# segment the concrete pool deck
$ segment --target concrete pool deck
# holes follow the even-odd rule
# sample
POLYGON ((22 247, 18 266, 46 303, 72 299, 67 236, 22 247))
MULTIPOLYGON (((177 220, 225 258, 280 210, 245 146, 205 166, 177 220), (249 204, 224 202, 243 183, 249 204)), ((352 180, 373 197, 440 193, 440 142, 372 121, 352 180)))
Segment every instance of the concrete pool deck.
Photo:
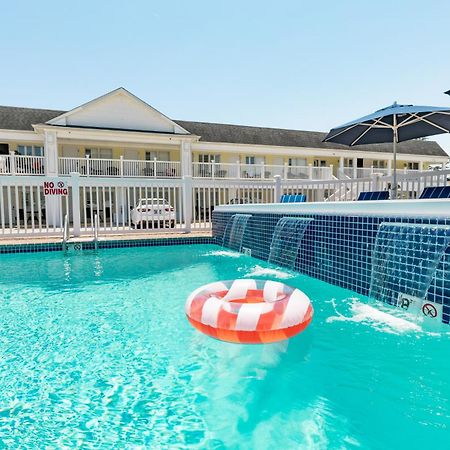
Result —
MULTIPOLYGON (((99 236, 99 242, 105 241, 136 240, 169 239, 185 238, 211 237, 212 233, 211 230, 196 230, 189 233, 181 232, 158 232, 144 233, 108 234, 99 236)), ((35 244, 58 243, 62 242, 61 236, 31 236, 15 236, 0 238, 0 246, 26 244, 35 244)), ((71 237, 69 242, 92 242, 92 236, 71 237)))

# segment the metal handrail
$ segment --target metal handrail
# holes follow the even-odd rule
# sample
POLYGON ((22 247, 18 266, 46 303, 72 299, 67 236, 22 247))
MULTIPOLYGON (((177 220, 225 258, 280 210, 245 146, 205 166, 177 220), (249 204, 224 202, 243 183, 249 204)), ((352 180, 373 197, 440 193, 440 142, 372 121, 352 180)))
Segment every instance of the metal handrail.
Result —
POLYGON ((69 238, 69 234, 68 219, 68 215, 67 213, 64 217, 63 230, 63 240, 64 248, 69 238))
POLYGON ((98 248, 98 233, 99 223, 98 216, 99 215, 95 214, 94 219, 94 246, 96 251, 98 248))

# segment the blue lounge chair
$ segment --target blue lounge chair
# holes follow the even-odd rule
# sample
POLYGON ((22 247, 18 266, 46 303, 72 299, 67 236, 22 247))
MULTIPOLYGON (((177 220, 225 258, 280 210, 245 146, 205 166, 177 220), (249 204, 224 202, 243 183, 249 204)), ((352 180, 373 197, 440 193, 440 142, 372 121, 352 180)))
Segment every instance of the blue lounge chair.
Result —
POLYGON ((280 203, 291 203, 306 202, 306 195, 304 194, 283 194, 280 199, 280 203))
POLYGON ((438 186, 434 187, 426 187, 422 192, 419 198, 420 199, 446 199, 450 198, 450 186, 438 186))
POLYGON ((357 201, 379 200, 388 200, 389 198, 389 192, 387 191, 375 191, 371 192, 367 191, 369 192, 360 192, 357 201))

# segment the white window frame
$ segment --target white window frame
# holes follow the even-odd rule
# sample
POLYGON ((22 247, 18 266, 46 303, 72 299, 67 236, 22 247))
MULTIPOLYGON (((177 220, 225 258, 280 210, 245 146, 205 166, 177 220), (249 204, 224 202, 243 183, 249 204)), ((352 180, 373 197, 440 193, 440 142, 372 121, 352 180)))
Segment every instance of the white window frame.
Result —
POLYGON ((44 147, 42 146, 30 145, 18 145, 16 150, 19 155, 28 156, 44 156, 44 147))
POLYGON ((112 148, 87 147, 89 148, 85 148, 85 156, 89 156, 89 158, 96 159, 112 159, 112 148))
POLYGON ((203 153, 198 155, 198 162, 201 163, 208 163, 213 161, 216 163, 220 163, 220 154, 207 154, 203 153))

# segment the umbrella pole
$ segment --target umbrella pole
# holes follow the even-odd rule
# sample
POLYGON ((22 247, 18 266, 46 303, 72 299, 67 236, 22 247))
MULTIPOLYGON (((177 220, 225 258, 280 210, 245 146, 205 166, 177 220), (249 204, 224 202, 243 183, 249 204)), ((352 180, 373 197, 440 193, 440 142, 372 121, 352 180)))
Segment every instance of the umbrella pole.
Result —
POLYGON ((393 163, 394 167, 393 174, 393 180, 392 199, 396 200, 398 198, 397 185, 397 145, 398 137, 397 122, 397 118, 395 114, 394 113, 393 120, 393 126, 394 124, 393 131, 393 163))

